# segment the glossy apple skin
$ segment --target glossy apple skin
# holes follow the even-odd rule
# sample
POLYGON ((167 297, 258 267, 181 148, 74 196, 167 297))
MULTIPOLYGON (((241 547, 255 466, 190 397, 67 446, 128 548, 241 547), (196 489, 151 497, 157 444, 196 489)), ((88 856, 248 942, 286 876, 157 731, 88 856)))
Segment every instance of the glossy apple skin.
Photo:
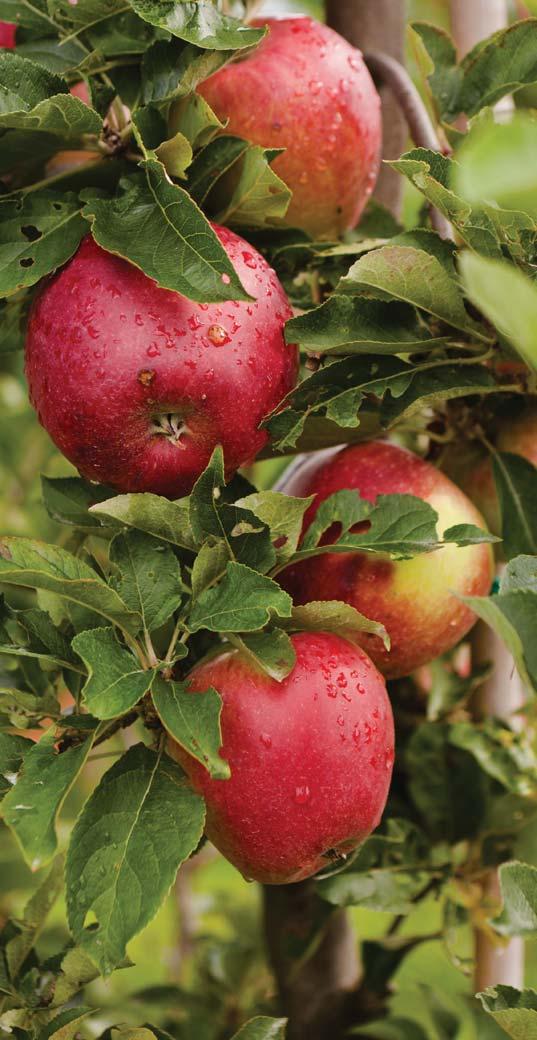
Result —
POLYGON ((190 674, 190 688, 201 693, 211 685, 222 695, 222 754, 232 768, 230 780, 212 780, 205 768, 174 743, 171 750, 207 803, 206 835, 246 877, 269 885, 301 881, 331 863, 329 849, 347 854, 368 836, 379 823, 387 799, 394 757, 394 730, 392 713, 383 678, 363 651, 336 635, 324 633, 302 633, 292 636, 297 660, 292 673, 280 683, 270 678, 234 649, 196 666, 190 674))
POLYGON ((288 224, 302 228, 315 238, 336 238, 344 231, 355 226, 376 182, 380 162, 381 126, 380 100, 361 54, 337 33, 309 17, 259 19, 252 24, 268 26, 268 35, 251 55, 218 71, 198 88, 221 120, 230 119, 225 133, 236 134, 260 145, 287 150, 273 162, 273 168, 294 193, 286 218, 288 224))
MULTIPOLYGON (((391 639, 391 651, 387 651, 379 637, 365 634, 359 640, 382 673, 390 679, 406 675, 452 648, 469 631, 476 619, 472 611, 456 596, 488 595, 493 576, 493 561, 490 545, 482 544, 463 548, 450 545, 432 553, 397 562, 363 553, 327 554, 292 567, 279 576, 281 583, 291 594, 297 605, 313 600, 341 600, 349 603, 366 616, 384 624, 391 639)), ((281 489, 293 496, 316 496, 304 520, 309 525, 322 501, 334 492, 344 489, 357 489, 366 500, 375 501, 379 494, 411 494, 428 502, 438 513, 438 534, 455 524, 469 523, 484 527, 483 519, 464 493, 436 468, 412 453, 386 441, 374 441, 325 453, 321 458, 308 459, 280 484, 281 489)))
POLYGON ((11 23, 0 22, 0 48, 13 49, 15 45, 16 25, 11 23))
MULTIPOLYGON (((442 461, 442 468, 465 492, 484 516, 489 528, 494 534, 501 536, 501 517, 490 455, 486 448, 476 441, 462 445, 458 442, 447 450, 442 461)), ((495 446, 498 451, 520 455, 537 467, 537 406, 530 404, 522 408, 516 417, 505 418, 498 421, 495 439, 495 446)), ((498 555, 501 556, 501 543, 497 548, 498 555)))
POLYGON ((258 427, 262 419, 296 383, 297 349, 284 343, 283 328, 292 311, 274 272, 248 243, 223 227, 215 229, 246 290, 256 298, 250 301, 199 305, 172 291, 162 289, 136 267, 100 248, 88 235, 71 261, 47 283, 33 306, 27 334, 26 372, 32 401, 41 422, 60 451, 87 477, 110 485, 122 492, 151 492, 174 498, 188 493, 218 444, 223 446, 228 476, 255 457, 268 438, 258 427), (176 425, 187 424, 179 438, 155 432, 154 420, 176 414, 176 425))

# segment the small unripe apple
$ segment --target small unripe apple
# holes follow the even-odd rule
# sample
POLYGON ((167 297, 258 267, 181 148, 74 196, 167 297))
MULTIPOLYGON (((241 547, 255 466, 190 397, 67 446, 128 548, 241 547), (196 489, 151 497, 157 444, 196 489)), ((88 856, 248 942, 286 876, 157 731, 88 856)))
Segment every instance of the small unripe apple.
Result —
MULTIPOLYGON (((493 574, 492 551, 487 543, 462 548, 452 545, 402 561, 393 561, 386 557, 363 553, 330 553, 291 567, 280 576, 281 583, 292 595, 297 605, 313 600, 341 600, 349 603, 367 617, 382 623, 390 636, 392 649, 388 652, 379 637, 364 633, 359 640, 383 674, 390 679, 406 675, 454 647, 473 625, 476 617, 459 596, 486 595, 489 591, 493 574)), ((374 441, 324 453, 321 458, 308 459, 279 484, 281 489, 294 496, 316 496, 306 516, 306 524, 310 523, 322 501, 335 492, 355 488, 364 499, 374 502, 379 494, 409 494, 427 501, 438 513, 437 529, 440 536, 448 527, 466 523, 484 527, 482 517, 464 493, 435 467, 408 451, 385 441, 374 441)), ((328 532, 327 543, 337 537, 328 532)))
POLYGON ((213 780, 205 768, 174 742, 170 752, 180 761, 195 787, 204 796, 207 806, 206 834, 213 843, 247 878, 273 885, 301 881, 351 851, 369 835, 379 823, 387 799, 394 757, 394 732, 392 712, 383 679, 364 651, 336 635, 324 633, 302 633, 292 636, 297 661, 290 675, 281 682, 268 677, 235 649, 196 665, 190 674, 190 690, 201 693, 211 685, 222 695, 222 756, 230 763, 231 779, 213 780))
MULTIPOLYGON (((495 535, 502 536, 500 508, 494 479, 490 453, 479 441, 469 441, 463 444, 458 441, 448 447, 442 459, 442 468, 461 487, 484 516, 489 528, 495 535)), ((513 417, 500 417, 495 424, 494 437, 494 446, 497 451, 520 455, 537 467, 537 406, 528 403, 513 417)), ((497 549, 501 555, 501 544, 497 549)))
POLYGON ((252 24, 269 27, 267 36, 249 56, 226 66, 202 83, 198 89, 222 121, 229 120, 226 131, 267 147, 286 149, 273 163, 273 168, 294 193, 285 222, 303 229, 315 238, 337 238, 342 232, 355 226, 376 182, 380 160, 381 132, 380 100, 361 53, 335 32, 310 17, 259 18, 252 24))
POLYGON ((16 25, 11 23, 4 22, 0 22, 0 48, 13 49, 15 45, 16 25))
POLYGON ((258 425, 296 383, 298 351, 284 342, 283 328, 292 311, 274 271, 248 243, 223 227, 214 228, 241 281, 253 300, 199 305, 173 291, 162 289, 135 266, 101 248, 88 235, 73 258, 45 285, 32 308, 27 335, 26 369, 31 399, 40 420, 58 448, 87 478, 105 483, 123 492, 151 492, 171 497, 187 494, 208 462, 215 445, 223 445, 227 475, 254 459, 268 438, 258 425))

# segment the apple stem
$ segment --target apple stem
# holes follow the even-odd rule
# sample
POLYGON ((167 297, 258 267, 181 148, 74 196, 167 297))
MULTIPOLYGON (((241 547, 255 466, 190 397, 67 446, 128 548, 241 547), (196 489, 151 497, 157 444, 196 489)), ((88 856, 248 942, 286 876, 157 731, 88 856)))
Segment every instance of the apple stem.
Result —
MULTIPOLYGON (((440 142, 438 135, 433 125, 426 107, 410 76, 404 66, 394 58, 381 52, 369 52, 363 56, 375 81, 389 87, 396 99, 405 117, 411 137, 415 145, 433 151, 446 153, 447 149, 446 145, 440 142)), ((435 207, 430 207, 431 223, 442 239, 452 237, 451 225, 435 207)))

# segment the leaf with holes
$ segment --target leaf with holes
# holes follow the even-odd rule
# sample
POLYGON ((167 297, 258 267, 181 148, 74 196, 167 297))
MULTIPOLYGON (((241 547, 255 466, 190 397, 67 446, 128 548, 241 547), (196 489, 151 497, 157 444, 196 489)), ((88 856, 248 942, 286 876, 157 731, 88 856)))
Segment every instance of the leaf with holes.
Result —
POLYGON ((81 216, 81 206, 75 194, 67 192, 62 194, 49 190, 43 190, 0 200, 0 296, 10 296, 25 287, 31 286, 63 264, 74 254, 82 238, 87 232, 87 224, 81 216))
POLYGON ((86 804, 74 828, 67 857, 66 876, 68 913, 71 930, 76 942, 91 956, 103 974, 109 974, 124 958, 127 944, 153 917, 170 889, 179 866, 195 849, 203 832, 204 808, 202 799, 192 791, 179 767, 162 752, 155 753, 141 743, 132 748, 106 773, 86 804))

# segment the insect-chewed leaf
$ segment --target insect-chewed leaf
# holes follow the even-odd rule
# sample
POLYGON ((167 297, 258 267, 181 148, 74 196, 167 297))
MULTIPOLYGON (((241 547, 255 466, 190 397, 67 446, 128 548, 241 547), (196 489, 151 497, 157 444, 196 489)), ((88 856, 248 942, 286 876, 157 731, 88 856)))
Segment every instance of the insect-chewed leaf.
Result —
POLYGON ((229 779, 230 771, 228 764, 219 754, 222 742, 220 719, 222 704, 220 696, 212 687, 202 693, 189 692, 188 683, 166 682, 158 677, 153 684, 152 693, 155 708, 164 726, 172 737, 207 769, 211 776, 216 779, 229 779))
POLYGON ((215 50, 234 50, 253 46, 261 40, 265 34, 264 30, 246 26, 236 19, 223 14, 208 0, 197 0, 193 3, 182 0, 131 0, 131 5, 140 17, 182 39, 199 47, 215 50))
POLYGON ((75 826, 68 851, 66 874, 69 922, 74 938, 89 954, 105 975, 124 959, 127 944, 153 917, 168 892, 179 866, 197 846, 204 827, 204 807, 202 799, 191 790, 178 766, 164 754, 154 752, 141 744, 132 748, 106 773, 85 807, 75 826))
POLYGON ((197 302, 210 302, 249 299, 227 254, 202 212, 184 189, 170 182, 162 165, 155 160, 147 160, 140 164, 144 169, 123 178, 118 196, 111 198, 95 196, 90 189, 83 193, 86 203, 84 214, 92 223, 93 235, 100 246, 129 260, 162 287, 176 291, 197 302))
POLYGON ((227 565, 225 578, 215 587, 207 589, 194 604, 186 623, 189 630, 194 633, 204 628, 215 632, 250 632, 265 627, 273 614, 282 617, 291 616, 292 598, 278 586, 272 579, 260 574, 241 564, 231 562, 227 565))
POLYGON ((237 505, 247 508, 269 527, 271 536, 276 552, 276 558, 280 563, 290 558, 296 550, 302 530, 304 515, 313 500, 313 496, 306 498, 296 498, 273 490, 266 490, 253 493, 238 501, 237 505))
POLYGON ((25 287, 31 286, 69 260, 77 248, 81 239, 87 232, 87 224, 81 215, 81 206, 76 195, 68 192, 62 194, 51 190, 43 190, 0 200, 0 247, 2 258, 0 262, 0 296, 6 297, 25 287))
POLYGON ((140 625, 140 617, 130 611, 115 591, 107 585, 91 567, 62 548, 34 540, 14 537, 7 537, 0 540, 0 582, 49 591, 103 616, 127 631, 136 634, 140 625))
POLYGON ((27 861, 34 871, 53 857, 57 850, 56 818, 69 791, 85 762, 93 743, 91 734, 79 746, 71 747, 60 753, 55 749, 56 727, 52 726, 25 757, 16 784, 6 795, 2 804, 3 817, 17 839, 27 861))
POLYGON ((150 632, 158 628, 167 621, 180 604, 183 588, 179 563, 171 548, 162 544, 149 535, 138 531, 130 531, 116 535, 110 546, 110 561, 118 567, 119 574, 113 577, 111 583, 123 600, 131 610, 141 615, 145 629, 150 632))
POLYGON ((102 719, 110 719, 124 714, 137 704, 149 689, 155 673, 154 669, 142 670, 139 662, 130 651, 120 646, 112 628, 99 628, 77 634, 72 642, 73 647, 87 665, 90 674, 83 691, 84 702, 95 717, 102 719))

